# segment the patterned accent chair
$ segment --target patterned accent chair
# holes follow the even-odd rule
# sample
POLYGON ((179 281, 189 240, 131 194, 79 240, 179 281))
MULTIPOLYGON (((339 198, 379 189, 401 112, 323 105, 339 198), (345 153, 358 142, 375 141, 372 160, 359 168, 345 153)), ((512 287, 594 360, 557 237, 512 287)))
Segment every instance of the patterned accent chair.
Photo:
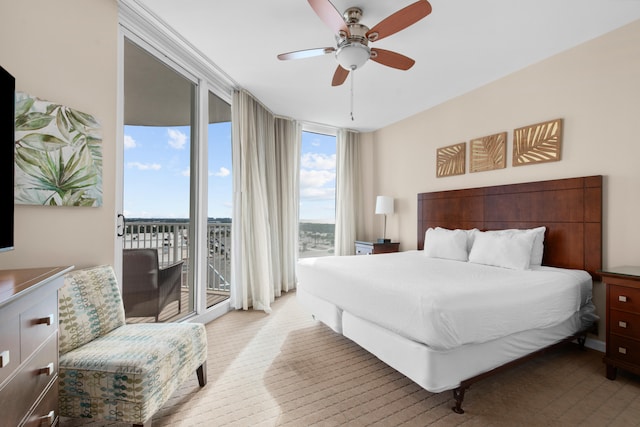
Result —
POLYGON ((150 424, 152 416, 168 399, 181 383, 196 371, 199 385, 203 387, 206 383, 207 340, 204 325, 196 323, 153 323, 125 324, 124 308, 112 266, 105 265, 67 273, 59 293, 59 410, 61 416, 90 418, 96 420, 115 421, 137 425, 150 424))

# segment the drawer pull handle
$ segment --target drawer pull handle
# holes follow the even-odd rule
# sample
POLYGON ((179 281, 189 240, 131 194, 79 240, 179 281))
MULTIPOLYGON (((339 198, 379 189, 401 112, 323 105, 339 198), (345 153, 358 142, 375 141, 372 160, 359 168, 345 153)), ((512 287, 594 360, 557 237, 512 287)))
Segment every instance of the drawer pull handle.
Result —
POLYGON ((627 349, 623 347, 619 347, 618 350, 620 354, 625 354, 626 356, 627 352, 627 349))
POLYGON ((45 374, 43 375, 51 376, 54 372, 54 363, 50 363, 45 367, 40 369, 40 374, 45 374))
POLYGON ((35 322, 35 324, 43 324, 49 326, 53 324, 54 322, 54 316, 53 314, 49 314, 48 316, 41 318, 37 319, 35 322))
POLYGON ((618 297, 618 301, 621 302, 627 302, 627 297, 623 295, 621 295, 618 297))
POLYGON ((46 415, 41 418, 41 426, 52 426, 55 420, 55 411, 52 410, 46 415))
POLYGON ((0 353, 0 368, 3 368, 9 365, 10 361, 10 352, 11 351, 7 350, 0 353))
POLYGON ((623 321, 619 321, 618 323, 620 328, 627 328, 627 322, 623 321))

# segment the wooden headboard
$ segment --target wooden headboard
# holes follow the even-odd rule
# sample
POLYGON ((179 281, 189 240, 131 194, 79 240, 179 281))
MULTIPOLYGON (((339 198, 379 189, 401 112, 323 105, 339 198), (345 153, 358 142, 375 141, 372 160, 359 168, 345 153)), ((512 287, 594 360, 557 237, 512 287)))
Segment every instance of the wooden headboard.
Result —
POLYGON ((532 228, 545 225, 547 229, 545 235, 543 265, 585 270, 589 272, 595 279, 599 278, 597 272, 602 265, 602 175, 545 181, 423 193, 418 194, 418 249, 423 250, 426 229, 438 226, 451 229, 471 229, 490 230, 512 228, 532 228))

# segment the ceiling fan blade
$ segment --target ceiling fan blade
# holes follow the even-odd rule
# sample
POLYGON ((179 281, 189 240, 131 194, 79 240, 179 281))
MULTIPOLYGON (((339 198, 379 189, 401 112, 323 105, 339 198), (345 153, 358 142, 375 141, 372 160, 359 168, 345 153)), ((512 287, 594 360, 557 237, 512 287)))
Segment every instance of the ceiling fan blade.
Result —
POLYGON ((430 3, 425 0, 419 0, 387 17, 372 28, 366 33, 366 37, 371 41, 376 41, 389 36, 408 27, 430 14, 432 10, 430 3))
POLYGON ((332 86, 338 86, 343 84, 349 74, 349 71, 345 69, 340 66, 338 66, 334 74, 332 81, 332 86))
POLYGON ((329 0, 308 0, 309 4, 324 23, 334 31, 334 33, 339 35, 342 31, 346 36, 350 35, 347 25, 343 17, 329 0))
POLYGON ((318 48, 302 50, 279 54, 277 57, 278 59, 283 60, 299 59, 312 57, 319 56, 330 53, 334 52, 336 49, 332 47, 327 47, 323 48, 318 48))
POLYGON ((402 70, 407 70, 411 68, 416 62, 412 59, 399 53, 387 50, 374 48, 371 51, 371 57, 370 59, 383 65, 402 70))

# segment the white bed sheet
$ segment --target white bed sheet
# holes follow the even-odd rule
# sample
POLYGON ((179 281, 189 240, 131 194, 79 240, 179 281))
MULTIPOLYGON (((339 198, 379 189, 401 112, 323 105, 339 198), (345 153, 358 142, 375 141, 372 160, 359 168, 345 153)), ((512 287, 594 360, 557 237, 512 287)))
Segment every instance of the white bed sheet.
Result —
POLYGON ((297 264, 298 288, 360 318, 407 338, 427 345, 434 350, 446 350, 469 344, 486 342, 526 330, 547 328, 569 319, 590 299, 592 282, 590 275, 584 271, 543 267, 522 271, 457 261, 429 258, 419 250, 371 256, 331 257, 301 259, 297 264))

